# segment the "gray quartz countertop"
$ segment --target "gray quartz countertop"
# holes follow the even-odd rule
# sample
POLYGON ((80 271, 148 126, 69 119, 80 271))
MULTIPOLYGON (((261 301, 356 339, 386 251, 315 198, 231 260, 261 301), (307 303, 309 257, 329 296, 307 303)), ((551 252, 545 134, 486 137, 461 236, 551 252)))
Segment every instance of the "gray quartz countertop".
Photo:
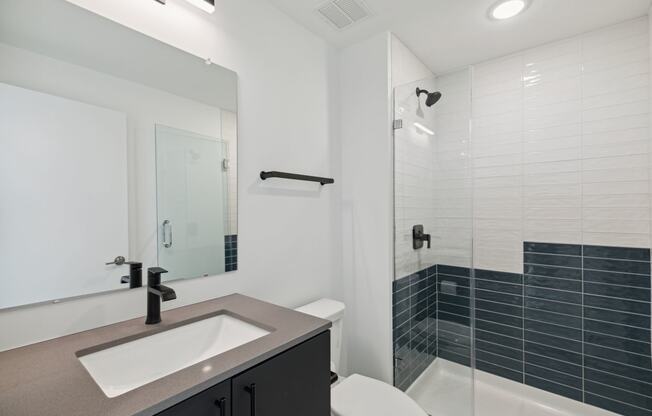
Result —
POLYGON ((154 415, 192 396, 324 331, 330 327, 330 322, 238 294, 220 298, 167 311, 162 314, 162 323, 155 325, 144 325, 144 318, 139 318, 15 349, 0 353, 0 416, 44 416, 48 415, 75 416, 113 416, 154 415), (114 398, 108 398, 97 385, 78 359, 78 355, 110 347, 167 330, 220 313, 226 313, 270 330, 270 334, 114 398))

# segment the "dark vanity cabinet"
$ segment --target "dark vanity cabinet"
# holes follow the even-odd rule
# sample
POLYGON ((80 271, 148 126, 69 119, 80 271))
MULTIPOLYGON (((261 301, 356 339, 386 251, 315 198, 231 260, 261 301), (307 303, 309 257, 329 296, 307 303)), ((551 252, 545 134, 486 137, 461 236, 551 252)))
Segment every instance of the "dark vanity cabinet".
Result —
POLYGON ((314 416, 330 416, 330 347, 329 330, 233 377, 190 398, 159 414, 159 416, 314 416))

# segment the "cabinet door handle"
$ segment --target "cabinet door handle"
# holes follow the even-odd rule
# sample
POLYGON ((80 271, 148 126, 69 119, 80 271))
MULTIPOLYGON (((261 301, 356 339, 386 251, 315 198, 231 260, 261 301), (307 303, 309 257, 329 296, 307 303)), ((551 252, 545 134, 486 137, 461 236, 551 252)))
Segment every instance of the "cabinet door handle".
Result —
POLYGON ((226 400, 225 398, 221 398, 221 399, 215 401, 215 405, 217 406, 220 411, 219 416, 227 416, 226 413, 226 400))
POLYGON ((253 383, 248 386, 245 387, 245 391, 249 393, 250 395, 250 406, 251 410, 250 414, 251 416, 255 416, 256 414, 256 385, 257 384, 253 383))

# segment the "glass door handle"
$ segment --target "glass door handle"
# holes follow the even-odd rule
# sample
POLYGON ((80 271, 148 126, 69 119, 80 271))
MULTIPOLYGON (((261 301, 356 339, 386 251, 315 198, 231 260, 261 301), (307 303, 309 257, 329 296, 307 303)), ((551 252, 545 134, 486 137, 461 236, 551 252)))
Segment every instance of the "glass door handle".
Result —
POLYGON ((162 225, 163 245, 166 248, 171 248, 173 243, 172 228, 171 222, 168 220, 164 220, 162 225), (166 229, 170 231, 166 235, 166 229), (169 241, 167 238, 168 234, 169 236, 169 241))

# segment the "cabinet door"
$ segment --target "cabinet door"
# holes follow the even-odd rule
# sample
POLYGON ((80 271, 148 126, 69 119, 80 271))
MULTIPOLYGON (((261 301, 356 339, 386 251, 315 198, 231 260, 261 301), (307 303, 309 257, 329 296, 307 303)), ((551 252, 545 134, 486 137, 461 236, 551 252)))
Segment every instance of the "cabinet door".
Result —
POLYGON ((158 414, 158 416, 231 416, 231 381, 227 380, 192 397, 158 414))
POLYGON ((330 416, 330 332, 327 331, 237 376, 232 379, 233 393, 233 416, 330 416))

